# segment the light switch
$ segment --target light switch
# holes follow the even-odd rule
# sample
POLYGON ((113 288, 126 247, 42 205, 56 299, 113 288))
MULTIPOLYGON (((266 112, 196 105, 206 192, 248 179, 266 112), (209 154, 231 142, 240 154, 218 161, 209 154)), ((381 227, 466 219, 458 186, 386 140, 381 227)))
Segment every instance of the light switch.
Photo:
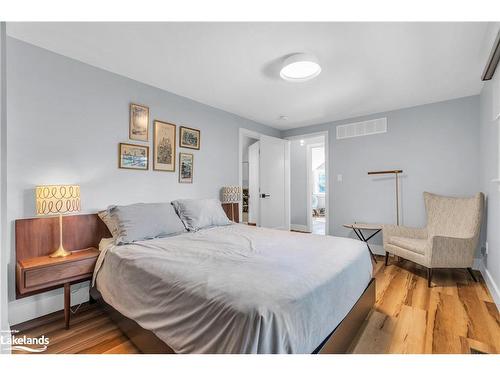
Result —
POLYGON ((338 174, 337 176, 337 180, 338 182, 342 182, 343 181, 343 177, 342 174, 338 174))

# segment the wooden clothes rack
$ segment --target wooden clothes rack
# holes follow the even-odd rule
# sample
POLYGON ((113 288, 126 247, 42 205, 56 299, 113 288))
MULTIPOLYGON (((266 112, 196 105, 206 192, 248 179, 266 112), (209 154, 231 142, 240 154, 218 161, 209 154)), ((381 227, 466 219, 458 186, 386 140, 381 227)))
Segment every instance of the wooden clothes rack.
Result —
POLYGON ((398 179, 399 174, 403 172, 403 170, 386 170, 384 171, 374 171, 368 172, 368 175, 374 175, 391 174, 395 174, 395 183, 396 209, 396 222, 398 226, 399 224, 399 177, 398 179))

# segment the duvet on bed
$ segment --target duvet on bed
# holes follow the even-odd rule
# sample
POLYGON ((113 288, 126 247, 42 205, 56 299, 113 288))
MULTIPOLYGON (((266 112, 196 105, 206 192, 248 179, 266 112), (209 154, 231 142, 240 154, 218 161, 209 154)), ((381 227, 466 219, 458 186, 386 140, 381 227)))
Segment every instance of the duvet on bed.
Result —
POLYGON ((102 250, 95 273, 95 283, 104 300, 125 316, 134 320, 142 327, 152 331, 177 353, 310 353, 318 347, 347 314, 364 291, 372 276, 372 265, 366 246, 363 242, 344 238, 295 233, 234 224, 228 226, 211 228, 170 237, 144 241, 122 246, 110 246, 102 250))

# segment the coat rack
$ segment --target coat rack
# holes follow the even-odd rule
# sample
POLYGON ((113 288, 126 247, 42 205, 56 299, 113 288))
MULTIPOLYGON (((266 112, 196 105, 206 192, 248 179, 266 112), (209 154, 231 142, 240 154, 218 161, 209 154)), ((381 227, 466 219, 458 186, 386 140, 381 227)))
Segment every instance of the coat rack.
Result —
POLYGON ((395 174, 395 181, 396 185, 395 186, 396 206, 396 222, 398 226, 399 224, 399 180, 398 175, 404 171, 402 170, 389 170, 385 171, 374 171, 368 172, 368 175, 374 175, 391 174, 395 174))

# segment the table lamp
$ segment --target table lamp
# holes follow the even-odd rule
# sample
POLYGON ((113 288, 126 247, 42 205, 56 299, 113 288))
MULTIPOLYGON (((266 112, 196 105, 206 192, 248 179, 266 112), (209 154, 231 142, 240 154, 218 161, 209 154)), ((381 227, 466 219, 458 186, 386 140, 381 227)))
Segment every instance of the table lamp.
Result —
POLYGON ((49 255, 51 257, 64 257, 70 255, 71 251, 66 251, 63 246, 63 238, 62 215, 68 213, 80 211, 80 185, 45 185, 41 186, 37 186, 35 190, 36 206, 36 212, 38 216, 42 216, 54 214, 59 214, 59 248, 49 255))
POLYGON ((240 186, 226 186, 221 189, 221 202, 224 203, 231 204, 231 208, 232 220, 233 222, 235 217, 234 212, 234 204, 240 202, 242 197, 242 191, 240 186))

